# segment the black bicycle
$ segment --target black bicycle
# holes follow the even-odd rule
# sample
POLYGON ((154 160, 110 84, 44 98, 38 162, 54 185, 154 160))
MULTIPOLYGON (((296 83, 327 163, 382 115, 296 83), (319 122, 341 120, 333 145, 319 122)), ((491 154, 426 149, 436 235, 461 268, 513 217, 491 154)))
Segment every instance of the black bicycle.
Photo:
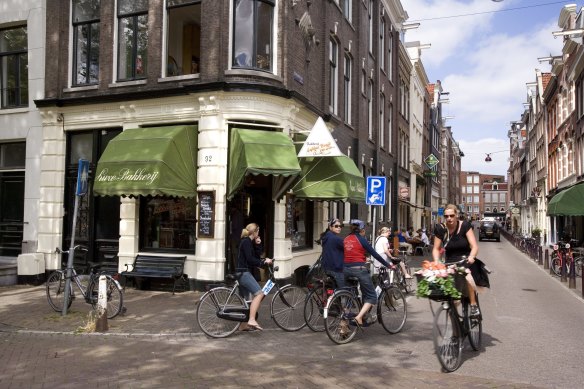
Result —
MULTIPOLYGON (((241 296, 239 292, 239 279, 241 272, 234 275, 230 274, 225 277, 235 282, 232 287, 220 286, 211 289, 200 298, 196 312, 198 325, 205 334, 214 338, 226 337, 234 333, 241 323, 249 321, 250 307, 250 301, 241 296)), ((303 313, 306 292, 303 288, 290 284, 280 287, 277 283, 273 272, 279 271, 277 266, 268 266, 269 278, 262 290, 266 295, 275 287, 276 291, 271 301, 270 310, 271 316, 277 326, 287 331, 297 331, 303 328, 306 324, 303 313)))
MULTIPOLYGON (((434 313, 433 329, 432 332, 435 351, 438 359, 445 371, 450 372, 454 371, 459 368, 462 362, 462 351, 464 339, 468 336, 469 342, 473 350, 477 351, 480 349, 482 340, 482 315, 474 316, 470 316, 470 300, 468 296, 466 279, 464 274, 455 273, 456 284, 460 285, 460 290, 462 294, 460 299, 438 294, 430 295, 429 299, 440 302, 440 306, 434 313)), ((465 265, 466 260, 455 263, 453 266, 465 265)), ((475 291, 476 303, 480 310, 478 295, 475 291)))
MULTIPOLYGON (((107 318, 111 319, 115 317, 124 309, 123 304, 123 291, 118 281, 114 279, 111 275, 99 272, 100 265, 95 265, 90 267, 90 271, 88 276, 86 286, 82 280, 83 276, 78 274, 75 269, 71 268, 71 279, 69 297, 67 304, 68 309, 71 305, 75 297, 73 285, 76 285, 84 300, 96 310, 99 294, 99 279, 102 274, 106 277, 107 311, 107 318)), ((62 312, 65 300, 66 276, 66 270, 55 270, 48 278, 46 284, 46 294, 49 305, 57 312, 62 312)), ((88 251, 83 246, 79 245, 74 247, 74 251, 88 251)), ((67 254, 70 252, 57 249, 57 253, 67 254)))
MULTIPOLYGON (((328 336, 334 343, 341 344, 348 343, 355 337, 358 327, 354 319, 360 311, 362 306, 358 278, 354 277, 347 277, 346 280, 349 287, 337 289, 329 299, 323 313, 325 330, 328 336)), ((395 334, 402 330, 407 318, 407 307, 405 297, 399 287, 391 283, 387 269, 382 267, 379 272, 377 290, 378 294, 376 315, 370 311, 362 321, 368 325, 378 321, 388 333, 395 334)))

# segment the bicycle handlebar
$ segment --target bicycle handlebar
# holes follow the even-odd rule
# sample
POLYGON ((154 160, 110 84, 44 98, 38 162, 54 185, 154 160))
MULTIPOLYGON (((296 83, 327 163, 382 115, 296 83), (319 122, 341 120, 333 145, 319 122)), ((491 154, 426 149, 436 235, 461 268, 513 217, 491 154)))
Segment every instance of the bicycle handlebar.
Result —
MULTIPOLYGON (((79 244, 73 247, 73 251, 81 251, 88 252, 88 250, 87 246, 79 244)), ((56 253, 59 254, 67 254, 71 251, 69 250, 61 250, 58 246, 55 250, 56 253)))

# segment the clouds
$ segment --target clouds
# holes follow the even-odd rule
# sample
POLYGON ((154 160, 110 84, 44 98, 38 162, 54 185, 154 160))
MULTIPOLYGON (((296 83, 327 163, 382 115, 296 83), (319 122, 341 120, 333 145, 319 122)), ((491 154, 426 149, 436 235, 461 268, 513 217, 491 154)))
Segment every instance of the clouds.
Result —
POLYGON ((456 116, 449 122, 466 156, 469 150, 482 150, 483 158, 473 158, 481 163, 475 167, 468 157, 463 159, 463 169, 496 174, 505 174, 508 166, 507 157, 503 153, 493 156, 493 162, 485 166, 484 153, 509 148, 506 136, 510 121, 518 120, 523 112, 523 104, 527 98, 526 83, 536 81, 535 68, 549 72, 549 65, 539 63, 536 58, 560 53, 562 45, 561 39, 554 39, 551 32, 558 29, 557 20, 561 6, 506 12, 484 13, 516 7, 533 6, 532 2, 512 0, 497 3, 485 0, 404 0, 403 3, 411 21, 415 20, 467 14, 476 14, 469 16, 421 21, 420 29, 406 32, 406 41, 419 41, 432 44, 432 48, 423 52, 422 59, 430 80, 441 80, 444 90, 450 92, 449 105, 445 107, 445 114, 456 116))

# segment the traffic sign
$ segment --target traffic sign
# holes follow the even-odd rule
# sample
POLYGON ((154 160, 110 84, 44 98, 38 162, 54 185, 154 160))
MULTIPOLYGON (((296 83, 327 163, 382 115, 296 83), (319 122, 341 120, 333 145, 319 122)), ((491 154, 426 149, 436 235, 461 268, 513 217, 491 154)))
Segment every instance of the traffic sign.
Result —
POLYGON ((400 187, 399 190, 399 197, 404 198, 406 199, 410 197, 410 188, 408 187, 400 187))
POLYGON ((439 162, 439 161, 436 156, 432 153, 429 155, 428 155, 424 161, 427 166, 431 169, 436 166, 439 162))
POLYGON ((444 209, 445 208, 441 207, 439 208, 438 209, 438 216, 443 216, 444 214, 444 209))
POLYGON ((89 161, 84 159, 79 159, 76 195, 79 196, 85 195, 87 193, 88 185, 88 179, 89 161))
POLYGON ((385 205, 385 195, 386 181, 386 177, 382 176, 368 176, 366 182, 366 205, 385 205))

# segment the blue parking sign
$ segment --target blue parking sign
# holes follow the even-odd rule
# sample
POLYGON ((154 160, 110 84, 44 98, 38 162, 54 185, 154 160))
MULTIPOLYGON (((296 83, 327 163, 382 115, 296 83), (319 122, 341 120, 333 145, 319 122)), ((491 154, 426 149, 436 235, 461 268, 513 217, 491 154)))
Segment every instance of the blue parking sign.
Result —
POLYGON ((84 159, 79 159, 76 195, 78 196, 82 196, 86 194, 88 189, 88 181, 89 161, 84 159))
POLYGON ((385 206, 386 181, 386 177, 382 176, 368 176, 366 182, 366 205, 378 205, 385 206))

